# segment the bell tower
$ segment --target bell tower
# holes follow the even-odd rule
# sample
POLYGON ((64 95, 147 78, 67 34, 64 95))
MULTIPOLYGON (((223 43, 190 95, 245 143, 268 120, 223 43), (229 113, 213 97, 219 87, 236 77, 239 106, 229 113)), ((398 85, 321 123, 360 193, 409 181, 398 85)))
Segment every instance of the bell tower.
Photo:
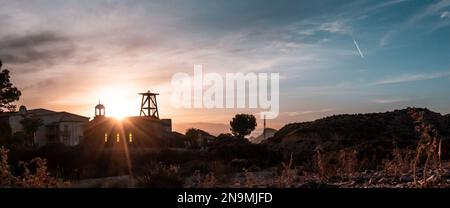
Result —
POLYGON ((100 102, 99 100, 99 104, 95 106, 95 117, 93 118, 101 117, 105 117, 105 107, 104 105, 100 103, 100 102))
POLYGON ((159 116, 157 103, 156 96, 160 94, 156 93, 153 93, 149 91, 148 91, 144 93, 139 93, 139 95, 142 95, 142 100, 141 105, 140 116, 147 117, 152 117, 160 119, 159 118, 159 116))

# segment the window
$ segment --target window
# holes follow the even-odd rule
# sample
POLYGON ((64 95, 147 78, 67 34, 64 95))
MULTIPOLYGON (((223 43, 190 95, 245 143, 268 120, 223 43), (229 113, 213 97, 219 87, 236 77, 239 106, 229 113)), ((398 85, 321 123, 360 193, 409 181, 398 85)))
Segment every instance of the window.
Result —
POLYGON ((63 128, 62 137, 63 141, 62 142, 67 145, 68 143, 69 145, 70 134, 68 125, 64 125, 63 128))
POLYGON ((116 135, 116 141, 117 143, 120 142, 120 134, 118 132, 116 135))
POLYGON ((108 134, 106 132, 104 135, 104 142, 107 143, 108 141, 108 134))
POLYGON ((129 138, 129 142, 132 143, 133 141, 133 134, 130 132, 128 136, 129 138))

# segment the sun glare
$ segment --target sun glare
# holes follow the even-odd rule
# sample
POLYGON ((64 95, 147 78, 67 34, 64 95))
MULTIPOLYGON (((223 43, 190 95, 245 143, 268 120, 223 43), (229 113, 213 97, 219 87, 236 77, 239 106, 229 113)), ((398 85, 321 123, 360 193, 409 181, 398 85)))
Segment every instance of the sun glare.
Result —
POLYGON ((126 101, 112 100, 114 101, 108 102, 105 101, 106 115, 107 116, 113 117, 119 119, 119 120, 124 118, 128 116, 132 116, 136 114, 136 112, 139 112, 139 103, 128 102, 126 101))
POLYGON ((111 108, 111 111, 110 116, 120 120, 128 116, 129 116, 125 110, 121 109, 119 108, 121 107, 116 107, 118 108, 111 108))
POLYGON ((129 116, 136 116, 139 112, 139 102, 137 94, 133 94, 136 90, 129 89, 125 87, 109 87, 101 90, 98 95, 101 103, 105 106, 105 115, 108 117, 113 117, 118 119, 122 119, 129 116))

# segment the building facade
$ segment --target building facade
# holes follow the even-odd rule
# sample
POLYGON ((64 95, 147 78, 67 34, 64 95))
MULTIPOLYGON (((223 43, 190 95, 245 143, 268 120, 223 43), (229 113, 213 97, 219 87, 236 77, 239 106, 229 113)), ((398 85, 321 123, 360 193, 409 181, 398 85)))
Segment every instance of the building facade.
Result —
POLYGON ((42 146, 52 142, 60 142, 69 146, 74 146, 79 144, 82 140, 85 126, 89 121, 89 117, 82 116, 66 112, 58 112, 41 108, 37 109, 27 110, 25 106, 21 106, 18 112, 9 112, 2 115, 2 119, 6 120, 10 127, 12 135, 25 131, 22 121, 27 118, 39 119, 41 123, 34 134, 34 145, 38 146, 42 146))
POLYGON ((121 148, 124 147, 160 147, 168 145, 167 143, 172 135, 172 124, 170 119, 160 119, 155 116, 136 116, 119 119, 105 116, 105 106, 99 103, 95 108, 95 118, 89 122, 84 132, 85 137, 85 141, 96 147, 108 148, 117 147, 121 148))

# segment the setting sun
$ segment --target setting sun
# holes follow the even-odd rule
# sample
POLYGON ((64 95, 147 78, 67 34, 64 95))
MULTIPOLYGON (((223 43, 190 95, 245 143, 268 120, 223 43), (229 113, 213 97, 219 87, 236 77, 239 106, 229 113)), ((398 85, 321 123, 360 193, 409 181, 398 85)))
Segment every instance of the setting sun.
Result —
POLYGON ((130 87, 121 86, 117 87, 115 86, 110 86, 99 89, 97 94, 92 96, 98 96, 99 101, 105 106, 105 115, 109 117, 113 117, 118 119, 122 119, 128 116, 133 116, 138 115, 139 111, 139 100, 136 98, 139 98, 136 93, 132 93, 135 91, 128 88, 130 87))
POLYGON ((114 105, 110 107, 112 108, 111 109, 110 116, 120 120, 121 119, 125 118, 125 117, 129 116, 129 113, 125 110, 127 109, 123 109, 119 106, 121 105, 114 105))

